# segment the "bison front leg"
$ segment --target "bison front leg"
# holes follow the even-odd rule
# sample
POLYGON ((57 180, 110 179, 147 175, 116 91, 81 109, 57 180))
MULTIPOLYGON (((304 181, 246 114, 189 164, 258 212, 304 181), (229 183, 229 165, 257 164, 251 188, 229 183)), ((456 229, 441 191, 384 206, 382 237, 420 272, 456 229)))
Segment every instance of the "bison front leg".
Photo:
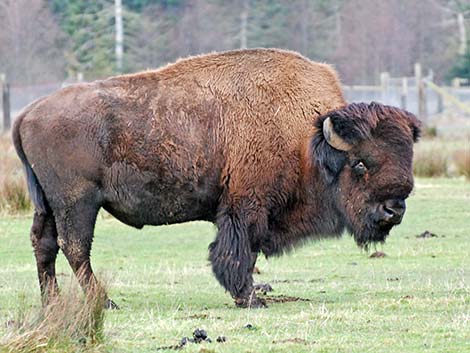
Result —
POLYGON ((215 240, 210 246, 210 252, 209 259, 212 264, 212 268, 216 278, 233 297, 237 306, 242 307, 261 307, 265 306, 265 302, 257 297, 253 286, 252 267, 253 262, 247 223, 243 216, 231 210, 228 210, 219 214, 217 222, 218 232, 215 240))
MULTIPOLYGON (((273 290, 272 286, 268 283, 257 283, 253 285, 254 290, 262 293, 265 294, 268 292, 274 291, 273 290)), ((261 272, 256 268, 256 263, 258 255, 258 252, 254 251, 251 254, 251 271, 254 275, 261 272)))

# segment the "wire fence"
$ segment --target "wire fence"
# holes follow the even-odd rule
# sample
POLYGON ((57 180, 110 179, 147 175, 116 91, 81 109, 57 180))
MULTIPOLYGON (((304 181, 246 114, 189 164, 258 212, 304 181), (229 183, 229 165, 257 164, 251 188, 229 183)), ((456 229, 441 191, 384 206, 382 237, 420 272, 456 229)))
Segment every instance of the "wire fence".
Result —
MULTIPOLYGON (((348 102, 370 102, 374 101, 389 105, 400 107, 409 111, 415 114, 419 114, 419 101, 418 86, 412 86, 408 87, 407 92, 403 93, 403 88, 395 85, 384 88, 380 86, 343 86, 345 96, 348 102)), ((442 91, 437 91, 428 85, 424 88, 425 102, 424 100, 426 114, 431 117, 438 114, 444 113, 447 109, 452 108, 453 104, 452 100, 447 98, 452 97, 470 108, 470 87, 457 87, 446 86, 440 87, 442 91), (439 93, 443 91, 447 94, 439 93)), ((466 113, 464 109, 462 113, 466 113)))

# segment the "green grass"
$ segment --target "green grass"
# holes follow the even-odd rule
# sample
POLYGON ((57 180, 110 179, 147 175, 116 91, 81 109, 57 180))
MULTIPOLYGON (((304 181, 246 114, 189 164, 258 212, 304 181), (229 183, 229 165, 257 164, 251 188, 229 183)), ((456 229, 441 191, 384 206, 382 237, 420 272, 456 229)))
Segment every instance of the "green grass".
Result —
MULTIPOLYGON (((177 344, 183 336, 190 336, 195 328, 204 328, 214 342, 219 334, 227 337, 227 343, 187 344, 183 352, 459 352, 470 352, 470 184, 462 179, 418 179, 403 224, 394 230, 382 250, 388 255, 384 258, 370 258, 358 249, 351 238, 314 242, 285 257, 259 260, 258 266, 263 274, 255 276, 257 281, 271 283, 275 290, 272 295, 298 296, 310 301, 274 303, 267 309, 251 310, 235 308, 230 298, 214 279, 207 261, 207 246, 214 237, 215 229, 211 224, 201 222, 159 227, 146 227, 140 232, 109 218, 99 218, 92 253, 92 263, 96 272, 107 280, 111 296, 122 308, 118 311, 108 311, 106 315, 104 344, 109 352, 156 352, 158 347, 177 344), (439 237, 419 240, 416 235, 426 230, 436 233, 439 237), (243 327, 248 323, 255 327, 251 331, 243 327)), ((0 220, 0 339, 8 331, 4 323, 14 318, 19 307, 40 307, 35 264, 28 236, 31 219, 27 217, 6 217, 0 220)), ((61 254, 58 260, 58 279, 62 285, 70 283, 71 271, 61 254)))

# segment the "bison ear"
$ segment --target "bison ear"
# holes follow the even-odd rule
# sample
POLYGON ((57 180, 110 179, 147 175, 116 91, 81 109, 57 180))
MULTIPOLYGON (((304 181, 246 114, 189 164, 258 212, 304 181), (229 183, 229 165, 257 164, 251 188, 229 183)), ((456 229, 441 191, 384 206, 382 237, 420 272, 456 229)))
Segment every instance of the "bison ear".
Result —
POLYGON ((416 143, 419 139, 421 135, 421 121, 417 119, 417 118, 414 114, 408 113, 410 122, 409 122, 412 133, 414 143, 415 142, 416 143))
POLYGON ((353 147, 345 141, 336 133, 331 114, 318 118, 317 130, 310 143, 311 155, 315 164, 321 173, 325 178, 326 182, 329 184, 336 180, 347 161, 347 151, 353 147))
POLYGON ((329 183, 336 179, 343 168, 347 161, 347 152, 351 150, 355 145, 370 137, 372 127, 376 125, 377 115, 371 115, 367 104, 363 103, 352 103, 317 118, 315 122, 315 126, 317 130, 311 141, 310 145, 314 161, 319 169, 322 171, 329 183))
POLYGON ((323 136, 329 145, 334 148, 341 151, 348 151, 352 149, 353 145, 344 140, 341 136, 336 133, 335 128, 331 120, 331 117, 327 117, 323 122, 322 127, 323 136))

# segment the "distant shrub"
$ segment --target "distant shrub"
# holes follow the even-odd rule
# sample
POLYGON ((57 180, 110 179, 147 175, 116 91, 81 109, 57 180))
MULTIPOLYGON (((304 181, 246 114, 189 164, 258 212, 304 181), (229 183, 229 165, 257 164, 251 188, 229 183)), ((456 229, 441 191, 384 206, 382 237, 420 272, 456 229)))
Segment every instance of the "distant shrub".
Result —
POLYGON ((470 180, 470 151, 468 150, 460 150, 454 153, 454 160, 457 170, 458 174, 463 175, 468 179, 470 180))
POLYGON ((31 205, 25 181, 19 178, 4 178, 0 187, 0 195, 1 199, 0 204, 0 208, 8 213, 16 213, 26 211, 31 209, 31 205))
POLYGON ((413 171, 415 176, 424 177, 434 177, 445 176, 447 173, 447 169, 448 165, 447 160, 447 155, 444 151, 436 149, 426 151, 415 151, 414 159, 413 163, 413 171))
POLYGON ((426 126, 428 127, 424 127, 423 132, 423 137, 432 138, 438 137, 437 136, 437 127, 433 126, 426 126))
POLYGON ((21 163, 16 154, 9 135, 1 135, 0 140, 0 212, 12 214, 26 211, 31 209, 31 205, 28 193, 26 182, 24 177, 21 163))

